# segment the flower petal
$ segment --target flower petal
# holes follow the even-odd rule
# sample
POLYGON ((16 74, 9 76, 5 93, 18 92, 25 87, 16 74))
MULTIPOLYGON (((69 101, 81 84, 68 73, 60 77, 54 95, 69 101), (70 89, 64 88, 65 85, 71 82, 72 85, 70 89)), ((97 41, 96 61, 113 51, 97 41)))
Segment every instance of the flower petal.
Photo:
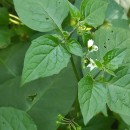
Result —
POLYGON ((88 41, 88 48, 92 47, 94 43, 95 42, 91 39, 89 40, 88 41))

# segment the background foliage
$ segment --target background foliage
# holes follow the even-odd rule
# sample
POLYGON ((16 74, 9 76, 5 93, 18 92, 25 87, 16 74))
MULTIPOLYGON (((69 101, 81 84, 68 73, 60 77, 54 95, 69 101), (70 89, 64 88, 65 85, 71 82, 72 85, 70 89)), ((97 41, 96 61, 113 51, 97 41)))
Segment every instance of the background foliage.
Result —
POLYGON ((58 115, 60 114, 68 119, 69 123, 74 123, 72 119, 74 119, 76 127, 71 128, 75 130, 80 130, 80 125, 83 130, 110 130, 114 129, 121 130, 130 130, 130 71, 129 67, 130 57, 130 30, 129 28, 130 22, 129 18, 130 14, 129 8, 125 9, 119 5, 113 0, 70 0, 70 2, 63 0, 10 0, 1 0, 0 3, 0 130, 10 130, 14 129, 27 130, 71 130, 68 124, 63 125, 61 124, 66 122, 55 124, 59 120, 58 115), (94 43, 98 46, 99 50, 89 54, 87 58, 93 58, 98 67, 91 72, 87 67, 83 68, 84 64, 84 58, 85 54, 88 50, 87 43, 89 39, 94 39, 94 43))

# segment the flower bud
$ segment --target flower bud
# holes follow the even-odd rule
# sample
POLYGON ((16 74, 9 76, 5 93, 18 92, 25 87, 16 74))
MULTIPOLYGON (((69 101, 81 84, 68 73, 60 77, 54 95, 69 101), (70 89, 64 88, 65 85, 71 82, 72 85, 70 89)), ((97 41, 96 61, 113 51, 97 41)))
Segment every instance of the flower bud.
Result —
POLYGON ((78 22, 77 19, 72 18, 70 21, 70 25, 72 26, 76 26, 78 22))
POLYGON ((98 46, 94 45, 93 44, 92 50, 94 51, 98 51, 98 46))
POLYGON ((91 39, 89 40, 88 41, 88 48, 92 47, 94 43, 95 42, 91 39))

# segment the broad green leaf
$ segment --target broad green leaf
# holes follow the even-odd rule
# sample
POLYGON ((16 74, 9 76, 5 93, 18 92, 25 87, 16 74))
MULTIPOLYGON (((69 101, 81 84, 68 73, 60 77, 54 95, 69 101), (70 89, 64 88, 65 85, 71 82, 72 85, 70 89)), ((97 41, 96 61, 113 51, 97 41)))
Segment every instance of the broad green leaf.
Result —
MULTIPOLYGON (((9 17, 7 9, 3 7, 0 7, 0 25, 8 25, 9 21, 9 17)), ((0 28, 0 30, 1 30, 1 29, 0 28)))
POLYGON ((5 81, 11 78, 16 77, 16 76, 21 75, 23 66, 24 59, 25 53, 29 45, 28 43, 20 43, 16 42, 18 43, 13 43, 13 45, 8 47, 5 49, 0 50, 0 84, 5 81))
POLYGON ((130 116, 130 71, 125 67, 121 67, 123 68, 119 68, 119 70, 116 74, 117 76, 112 78, 107 85, 108 91, 108 102, 107 100, 109 108, 113 111, 120 114, 130 116))
POLYGON ((125 115, 125 116, 121 114, 119 114, 122 119, 126 124, 130 126, 130 116, 125 115))
POLYGON ((118 3, 113 0, 109 0, 109 2, 106 12, 106 20, 110 22, 111 22, 116 19, 120 20, 123 19, 124 14, 124 10, 118 3))
POLYGON ((118 129, 121 130, 130 130, 130 126, 129 126, 122 121, 120 122, 119 123, 118 129))
POLYGON ((101 110, 103 111, 101 111, 104 116, 107 117, 108 117, 107 106, 106 106, 101 110))
POLYGON ((110 69, 110 70, 114 70, 118 69, 118 68, 122 63, 126 55, 126 49, 114 49, 106 53, 104 57, 103 56, 104 63, 103 63, 105 66, 106 67, 110 69))
POLYGON ((50 129, 56 130, 58 126, 56 125, 57 117, 58 114, 62 114, 64 117, 71 109, 71 107, 75 99, 77 92, 77 82, 71 66, 71 64, 69 64, 69 66, 62 71, 57 75, 50 77, 49 77, 42 79, 36 80, 28 84, 27 83, 25 87, 20 87, 20 79, 19 77, 8 81, 1 85, 0 86, 0 106, 11 106, 27 111, 32 118, 35 122, 38 128, 38 130, 52 130, 50 129), (5 97, 7 98, 2 98, 5 97))
POLYGON ((57 38, 54 37, 50 35, 44 35, 46 36, 41 36, 38 38, 32 41, 32 43, 26 54, 25 58, 23 71, 22 78, 22 84, 26 83, 33 80, 37 79, 41 77, 45 77, 50 76, 54 74, 58 74, 65 66, 66 68, 70 58, 70 54, 62 47, 57 38))
POLYGON ((111 125, 113 124, 114 120, 114 118, 110 116, 109 117, 105 117, 102 115, 98 115, 96 116, 88 123, 86 127, 81 130, 111 130, 111 125))
POLYGON ((59 29, 61 30, 61 25, 64 19, 67 15, 68 11, 68 7, 67 2, 66 0, 14 0, 14 2, 15 8, 17 12, 23 23, 27 25, 29 27, 35 30, 42 32, 46 32, 51 31, 58 28, 59 29))
POLYGON ((17 130, 15 129, 24 130, 37 130, 37 127, 29 116, 28 114, 23 111, 10 107, 0 107, 0 130, 17 130))
POLYGON ((115 27, 119 27, 123 28, 128 29, 130 28, 129 25, 129 21, 127 17, 127 14, 123 7, 122 7, 116 2, 114 1, 116 0, 109 0, 108 9, 107 7, 106 16, 105 20, 106 18, 106 24, 108 21, 108 23, 113 25, 115 27))
POLYGON ((129 20, 123 19, 119 20, 121 19, 116 19, 112 21, 111 24, 115 27, 117 27, 129 30, 130 29, 129 24, 129 20))
POLYGON ((109 74, 113 76, 116 76, 116 74, 114 73, 115 72, 108 68, 103 67, 105 68, 103 70, 109 74))
POLYGON ((109 51, 117 48, 120 49, 128 48, 126 50, 126 57, 125 57, 124 61, 130 61, 129 55, 127 58, 127 54, 128 56, 130 53, 130 44, 129 46, 130 40, 130 31, 125 29, 112 27, 110 26, 105 26, 103 27, 97 31, 96 31, 94 36, 94 40, 96 44, 99 48, 100 49, 96 52, 97 56, 97 59, 103 60, 104 55, 109 51))
POLYGON ((67 50, 71 53, 78 56, 82 57, 83 56, 83 52, 82 47, 75 39, 70 39, 72 40, 69 40, 66 46, 67 46, 67 50))
POLYGON ((82 4, 81 5, 81 13, 83 17, 82 19, 88 24, 96 28, 97 27, 103 23, 105 18, 105 12, 107 8, 108 2, 108 0, 83 0, 82 4))
POLYGON ((10 31, 6 26, 2 26, 2 28, 0 25, 0 50, 2 48, 6 48, 11 42, 11 38, 10 40, 11 36, 10 31))
POLYGON ((93 79, 91 77, 87 76, 85 77, 79 82, 78 95, 81 111, 83 116, 85 126, 90 120, 90 119, 98 113, 102 111, 104 108, 106 104, 106 100, 107 90, 103 84, 98 82, 93 81, 93 79))
POLYGON ((0 83, 1 83, 15 76, 14 73, 13 73, 8 69, 7 68, 5 64, 0 60, 0 83))
POLYGON ((94 61, 98 68, 101 69, 103 68, 103 65, 100 61, 96 60, 94 61))
POLYGON ((74 5, 78 8, 80 8, 80 7, 82 0, 75 0, 75 1, 74 5))
POLYGON ((71 17, 70 21, 70 25, 74 27, 76 27, 78 23, 78 22, 80 19, 80 13, 79 9, 72 4, 68 1, 68 5, 70 12, 71 17))
POLYGON ((70 12, 72 18, 80 19, 80 12, 78 8, 73 5, 68 1, 68 4, 70 12))

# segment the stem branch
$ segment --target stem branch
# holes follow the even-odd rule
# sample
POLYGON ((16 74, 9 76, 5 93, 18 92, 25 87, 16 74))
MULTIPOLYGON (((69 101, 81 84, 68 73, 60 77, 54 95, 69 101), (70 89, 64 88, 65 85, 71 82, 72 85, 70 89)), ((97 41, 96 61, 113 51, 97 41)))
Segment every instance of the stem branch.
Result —
POLYGON ((70 33, 67 39, 69 39, 73 34, 78 27, 75 27, 70 33))

